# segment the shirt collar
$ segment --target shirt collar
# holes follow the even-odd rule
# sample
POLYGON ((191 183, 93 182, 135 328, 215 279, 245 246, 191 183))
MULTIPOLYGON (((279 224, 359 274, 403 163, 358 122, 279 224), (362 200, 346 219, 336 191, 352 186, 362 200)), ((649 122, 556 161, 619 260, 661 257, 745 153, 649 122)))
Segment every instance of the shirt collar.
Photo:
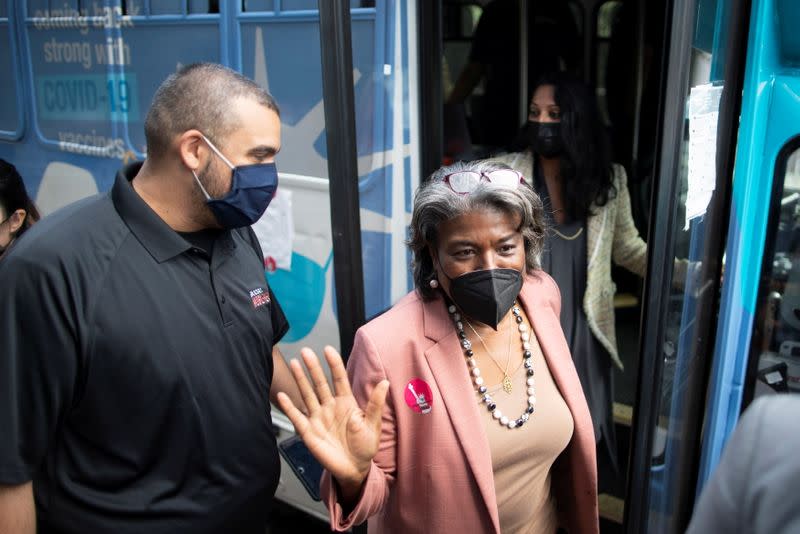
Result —
POLYGON ((137 174, 141 168, 143 162, 135 162, 124 167, 118 172, 111 193, 111 199, 120 216, 138 240, 158 263, 166 261, 190 249, 191 245, 160 218, 147 204, 132 187, 131 181, 137 174))

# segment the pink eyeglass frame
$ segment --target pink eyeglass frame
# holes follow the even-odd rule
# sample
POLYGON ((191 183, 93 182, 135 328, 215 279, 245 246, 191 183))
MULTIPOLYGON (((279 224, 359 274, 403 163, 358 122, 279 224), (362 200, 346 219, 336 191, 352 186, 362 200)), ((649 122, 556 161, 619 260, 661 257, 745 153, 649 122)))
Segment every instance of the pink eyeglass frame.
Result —
POLYGON ((491 174, 498 172, 512 172, 518 176, 519 180, 513 188, 519 187, 520 184, 526 184, 523 174, 513 169, 497 169, 489 172, 484 172, 469 170, 463 170, 450 173, 444 176, 442 180, 454 193, 462 195, 470 194, 473 191, 456 191, 450 182, 450 177, 459 174, 467 173, 472 174, 479 175, 479 179, 476 184, 483 180, 492 183, 491 174))

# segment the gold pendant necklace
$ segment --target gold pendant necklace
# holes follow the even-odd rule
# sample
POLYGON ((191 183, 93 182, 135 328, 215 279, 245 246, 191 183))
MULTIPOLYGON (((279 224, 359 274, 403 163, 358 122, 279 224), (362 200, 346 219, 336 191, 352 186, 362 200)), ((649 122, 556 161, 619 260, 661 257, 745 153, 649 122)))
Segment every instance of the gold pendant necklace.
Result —
POLYGON ((513 385, 511 380, 509 376, 505 374, 502 384, 503 385, 503 389, 507 394, 511 394, 513 389, 513 385))
POLYGON ((511 394, 513 390, 513 384, 508 373, 510 363, 511 333, 511 328, 508 328, 509 334, 508 338, 509 338, 507 354, 507 360, 505 369, 503 369, 489 350, 485 342, 467 319, 466 321, 467 325, 478 338, 487 354, 503 374, 502 387, 506 394, 511 394))

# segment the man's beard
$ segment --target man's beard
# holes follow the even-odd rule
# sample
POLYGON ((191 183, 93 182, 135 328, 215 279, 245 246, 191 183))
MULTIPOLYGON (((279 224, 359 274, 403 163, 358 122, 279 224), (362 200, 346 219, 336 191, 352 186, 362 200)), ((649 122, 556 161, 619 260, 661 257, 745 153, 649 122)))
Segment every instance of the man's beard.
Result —
MULTIPOLYGON (((192 203, 196 208, 195 212, 201 215, 203 225, 210 228, 221 227, 213 212, 207 204, 207 200, 200 187, 194 187, 192 197, 192 203)), ((196 174, 198 179, 212 199, 220 198, 225 195, 219 192, 220 176, 213 168, 212 162, 209 161, 205 168, 196 174)))

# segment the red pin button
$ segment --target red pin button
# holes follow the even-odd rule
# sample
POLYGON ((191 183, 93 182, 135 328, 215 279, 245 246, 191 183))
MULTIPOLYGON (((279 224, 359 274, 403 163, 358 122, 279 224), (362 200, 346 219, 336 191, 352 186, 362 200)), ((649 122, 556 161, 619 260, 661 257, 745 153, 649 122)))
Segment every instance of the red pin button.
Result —
POLYGON ((404 397, 405 401, 410 408, 417 413, 427 414, 431 411, 433 398, 430 386, 424 381, 418 378, 412 378, 406 385, 404 391, 404 397))

